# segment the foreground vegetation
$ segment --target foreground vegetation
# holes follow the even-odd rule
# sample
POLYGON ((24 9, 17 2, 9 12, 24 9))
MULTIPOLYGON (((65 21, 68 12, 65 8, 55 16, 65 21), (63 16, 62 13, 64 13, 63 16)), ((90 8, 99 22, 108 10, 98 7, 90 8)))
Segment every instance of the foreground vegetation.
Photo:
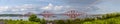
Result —
POLYGON ((8 24, 46 24, 48 22, 54 22, 56 24, 120 24, 120 13, 107 13, 109 14, 104 14, 101 19, 101 17, 91 18, 79 19, 71 20, 72 19, 66 20, 59 20, 49 21, 45 21, 47 20, 36 18, 38 17, 34 14, 30 15, 29 21, 23 21, 22 19, 20 20, 5 20, 5 23, 8 24))
POLYGON ((27 21, 15 20, 8 20, 6 24, 41 24, 39 22, 35 22, 27 21))

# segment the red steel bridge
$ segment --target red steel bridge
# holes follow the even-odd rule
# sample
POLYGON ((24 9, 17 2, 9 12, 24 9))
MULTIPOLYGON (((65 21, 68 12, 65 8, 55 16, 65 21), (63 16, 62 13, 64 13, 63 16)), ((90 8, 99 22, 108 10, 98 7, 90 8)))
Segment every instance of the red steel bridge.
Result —
MULTIPOLYGON (((71 18, 76 18, 76 17, 87 13, 83 12, 81 12, 74 10, 70 10, 62 14, 58 14, 61 15, 69 16, 71 18)), ((54 15, 57 15, 49 11, 44 11, 41 13, 36 15, 40 15, 44 17, 44 18, 48 18, 54 15)), ((28 14, 23 14, 26 16, 28 16, 32 14, 30 11, 28 14)))

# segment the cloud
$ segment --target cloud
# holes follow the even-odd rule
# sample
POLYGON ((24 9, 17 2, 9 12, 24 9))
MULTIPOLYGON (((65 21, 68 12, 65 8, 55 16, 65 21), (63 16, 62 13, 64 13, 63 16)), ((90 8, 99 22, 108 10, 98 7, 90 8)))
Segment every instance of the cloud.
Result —
POLYGON ((46 10, 62 10, 60 9, 67 6, 57 6, 50 3, 48 5, 41 8, 41 9, 46 10))
POLYGON ((53 6, 50 2, 50 4, 47 4, 49 5, 42 8, 40 8, 46 10, 50 10, 54 7, 53 6))
POLYGON ((35 6, 31 4, 24 4, 24 5, 12 6, 12 8, 8 10, 17 11, 23 11, 28 10, 34 8, 35 8, 35 6))
POLYGON ((10 6, 0 6, 0 9, 1 13, 22 13, 29 12, 33 12, 38 8, 36 7, 40 7, 39 6, 31 4, 24 4, 22 5, 10 6))
POLYGON ((17 8, 33 8, 35 6, 31 4, 24 4, 20 6, 14 6, 17 8))
POLYGON ((50 3, 46 6, 44 6, 40 9, 42 10, 46 10, 51 11, 55 13, 60 13, 64 11, 65 11, 71 7, 69 6, 63 5, 65 6, 61 5, 54 5, 50 3))
MULTIPOLYGON (((73 8, 81 11, 85 11, 83 10, 87 11, 87 8, 89 12, 90 11, 95 11, 96 9, 100 9, 95 6, 93 6, 102 2, 101 0, 41 0, 47 2, 58 5, 58 6, 59 7, 63 10, 63 8, 66 9, 65 7, 66 6, 71 6, 69 8, 73 8), (91 8, 88 8, 89 6, 91 8), (60 7, 60 6, 61 6, 62 7, 60 7), (95 7, 95 8, 94 9, 94 7, 95 7), (93 9, 94 10, 92 10, 92 9, 93 9)), ((53 7, 57 7, 57 6, 51 7, 53 6, 49 7, 51 6, 48 6, 44 9, 52 9, 52 10, 56 8, 53 7)), ((57 8, 55 9, 57 10, 57 8)), ((67 9, 68 11, 68 7, 67 9)))
MULTIPOLYGON (((8 7, 7 11, 3 11, 6 12, 12 12, 10 13, 18 12, 16 13, 25 12, 37 12, 37 13, 41 12, 45 10, 51 11, 59 13, 62 13, 71 9, 75 9, 81 11, 86 11, 86 12, 90 11, 94 11, 100 9, 94 6, 94 4, 95 6, 97 2, 100 2, 96 0, 39 0, 42 1, 44 3, 44 2, 48 2, 48 4, 45 3, 45 5, 41 5, 40 3, 42 2, 38 3, 40 2, 36 3, 39 5, 34 4, 35 2, 34 1, 32 2, 31 0, 30 3, 34 3, 32 4, 27 4, 26 2, 20 5, 17 5, 17 4, 14 6, 12 6, 8 7), (26 3, 26 4, 25 5, 25 3, 26 3), (89 8, 88 9, 88 7, 89 7, 89 8)), ((20 0, 20 4, 21 2, 23 0, 20 0)), ((26 0, 26 1, 27 1, 28 0, 26 0)), ((18 3, 19 3, 19 2, 18 1, 18 3)), ((28 3, 29 3, 29 2, 28 2, 28 3)))
POLYGON ((101 0, 42 0, 40 1, 47 2, 56 4, 63 5, 67 5, 80 6, 84 6, 89 5, 96 4, 101 2, 101 0))
POLYGON ((99 13, 99 14, 103 13, 103 14, 107 13, 116 12, 120 12, 119 9, 120 11, 120 6, 119 8, 120 4, 119 2, 118 4, 119 0, 102 0, 103 2, 95 6, 101 8, 97 11, 93 13, 99 13))
POLYGON ((5 11, 10 7, 7 6, 0 6, 0 12, 5 11))
POLYGON ((60 9, 64 6, 56 6, 55 5, 54 10, 62 10, 60 9))

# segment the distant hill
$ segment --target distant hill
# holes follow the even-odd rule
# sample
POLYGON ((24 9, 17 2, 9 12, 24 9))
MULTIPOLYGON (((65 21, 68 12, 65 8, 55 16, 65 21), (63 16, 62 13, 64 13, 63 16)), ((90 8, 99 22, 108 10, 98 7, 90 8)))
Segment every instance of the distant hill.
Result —
POLYGON ((24 16, 21 14, 0 14, 0 16, 24 16))

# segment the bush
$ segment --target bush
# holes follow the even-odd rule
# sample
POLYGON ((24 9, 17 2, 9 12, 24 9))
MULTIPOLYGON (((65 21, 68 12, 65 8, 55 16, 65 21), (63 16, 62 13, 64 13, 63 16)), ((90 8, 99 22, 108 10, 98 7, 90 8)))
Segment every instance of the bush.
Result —
POLYGON ((38 18, 37 17, 35 14, 32 14, 31 16, 30 14, 29 21, 37 22, 40 22, 40 19, 38 18))

